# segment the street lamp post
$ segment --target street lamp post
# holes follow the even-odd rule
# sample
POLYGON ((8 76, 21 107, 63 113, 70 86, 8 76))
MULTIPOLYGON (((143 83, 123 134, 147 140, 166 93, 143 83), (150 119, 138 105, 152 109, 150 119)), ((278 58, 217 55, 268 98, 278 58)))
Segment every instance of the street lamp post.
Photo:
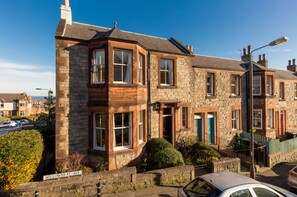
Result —
MULTIPOLYGON (((254 157, 254 131, 255 133, 253 118, 253 58, 252 54, 253 52, 268 46, 273 46, 284 43, 288 41, 288 37, 282 37, 280 38, 275 40, 266 45, 259 47, 253 50, 248 54, 249 56, 249 61, 250 65, 249 67, 250 77, 249 75, 250 83, 250 97, 249 116, 250 114, 249 120, 251 137, 250 142, 250 160, 251 158, 250 165, 250 177, 254 179, 255 179, 255 168, 254 157)), ((250 44, 249 47, 250 49, 250 44)))

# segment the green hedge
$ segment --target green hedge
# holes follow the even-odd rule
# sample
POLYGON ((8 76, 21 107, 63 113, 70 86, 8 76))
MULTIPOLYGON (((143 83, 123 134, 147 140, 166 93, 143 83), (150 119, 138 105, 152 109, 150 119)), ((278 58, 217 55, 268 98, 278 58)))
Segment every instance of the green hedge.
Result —
POLYGON ((154 160, 155 166, 154 164, 155 169, 159 169, 171 167, 184 165, 184 162, 183 157, 179 151, 174 148, 170 148, 169 147, 157 152, 154 156, 154 160))
POLYGON ((7 134, 0 136, 0 189, 8 190, 16 187, 22 183, 30 181, 33 177, 36 172, 38 166, 42 157, 43 149, 44 149, 42 136, 39 131, 35 130, 25 130, 18 132, 11 132, 7 134))
POLYGON ((147 152, 154 154, 157 152, 162 150, 168 147, 171 148, 173 148, 173 145, 163 138, 153 138, 147 142, 146 147, 147 152))

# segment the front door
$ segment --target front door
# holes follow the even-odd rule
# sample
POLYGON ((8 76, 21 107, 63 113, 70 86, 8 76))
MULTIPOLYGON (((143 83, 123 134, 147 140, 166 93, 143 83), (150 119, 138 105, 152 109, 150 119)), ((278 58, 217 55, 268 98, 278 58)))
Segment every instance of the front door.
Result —
POLYGON ((203 114, 201 113, 196 113, 198 114, 194 114, 194 134, 199 142, 204 142, 203 131, 203 114))
POLYGON ((173 143, 173 117, 172 108, 164 108, 163 111, 163 138, 167 140, 168 142, 173 143))
POLYGON ((208 113, 208 144, 215 144, 215 113, 208 113))
POLYGON ((279 113, 278 110, 275 114, 275 132, 277 138, 279 135, 279 113))
POLYGON ((280 114, 280 135, 284 135, 285 131, 285 111, 281 111, 280 114))

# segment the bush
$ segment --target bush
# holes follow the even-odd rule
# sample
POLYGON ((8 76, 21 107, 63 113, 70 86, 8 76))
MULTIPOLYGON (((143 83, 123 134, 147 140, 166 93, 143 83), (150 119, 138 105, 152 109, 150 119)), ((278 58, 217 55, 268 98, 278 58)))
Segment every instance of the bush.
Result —
POLYGON ((27 182, 31 180, 35 174, 38 166, 42 157, 43 149, 44 149, 42 135, 36 130, 25 130, 18 132, 13 132, 0 136, 0 189, 8 190, 16 187, 22 183, 27 182))
POLYGON ((154 169, 159 169, 171 167, 184 165, 184 161, 182 156, 181 153, 174 148, 167 147, 162 150, 158 151, 154 156, 153 161, 154 159, 154 169))
POLYGON ((157 152, 162 150, 168 147, 171 148, 173 148, 173 145, 163 138, 152 138, 152 139, 148 141, 146 145, 146 149, 148 153, 153 154, 157 153, 157 152))
POLYGON ((13 120, 28 119, 26 120, 32 121, 37 117, 33 116, 11 116, 10 119, 13 120))

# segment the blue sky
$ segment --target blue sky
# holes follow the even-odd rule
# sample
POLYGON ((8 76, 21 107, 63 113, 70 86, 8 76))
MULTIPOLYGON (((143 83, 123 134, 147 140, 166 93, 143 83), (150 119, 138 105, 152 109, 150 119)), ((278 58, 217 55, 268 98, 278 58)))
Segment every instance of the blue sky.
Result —
MULTIPOLYGON (((289 60, 297 57, 297 18, 296 14, 297 0, 164 0, 148 0, 144 1, 128 0, 123 1, 115 0, 69 0, 72 11, 73 21, 107 27, 113 27, 113 23, 117 20, 119 29, 144 34, 166 38, 174 37, 184 44, 194 46, 194 53, 205 55, 236 59, 240 59, 242 49, 250 44, 254 48, 264 45, 277 38, 284 36, 289 36, 289 42, 278 46, 266 48, 256 52, 253 59, 257 60, 259 54, 265 53, 271 68, 286 69, 289 60)), ((36 91, 36 87, 55 89, 55 32, 60 16, 60 6, 64 0, 16 0, 12 1, 0 0, 0 25, 0 92, 26 92, 32 95, 46 95, 47 91, 36 91)))

